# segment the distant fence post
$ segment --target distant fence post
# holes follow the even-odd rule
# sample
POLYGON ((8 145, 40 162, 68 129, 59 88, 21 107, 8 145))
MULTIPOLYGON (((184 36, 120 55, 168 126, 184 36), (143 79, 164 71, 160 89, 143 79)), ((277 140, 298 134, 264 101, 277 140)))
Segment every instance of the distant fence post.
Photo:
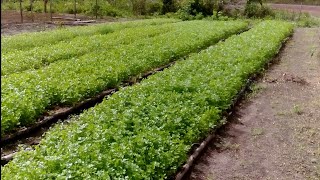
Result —
POLYGON ((74 0, 74 18, 76 18, 76 0, 74 0))
POLYGON ((22 10, 23 12, 22 7, 22 0, 19 1, 20 7, 20 11, 21 23, 23 23, 23 15, 22 10))

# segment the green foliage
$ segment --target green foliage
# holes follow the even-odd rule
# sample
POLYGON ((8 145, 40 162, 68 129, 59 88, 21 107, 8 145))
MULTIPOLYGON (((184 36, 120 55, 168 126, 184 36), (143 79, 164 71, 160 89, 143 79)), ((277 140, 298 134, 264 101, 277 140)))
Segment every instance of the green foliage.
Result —
POLYGON ((146 0, 133 0, 131 1, 132 3, 132 9, 134 14, 137 15, 146 15, 146 0))
POLYGON ((301 27, 320 27, 320 18, 312 17, 310 17, 302 15, 299 20, 296 24, 301 27))
POLYGON ((153 2, 147 3, 146 6, 146 13, 149 14, 154 15, 158 15, 162 13, 163 4, 160 2, 155 1, 153 2))
MULTIPOLYGON (((97 5, 95 0, 76 0, 76 13, 79 14, 79 13, 94 16, 96 15, 96 12, 98 12, 98 16, 112 16, 116 17, 121 16, 121 17, 126 16, 131 16, 136 13, 138 15, 144 14, 148 14, 161 13, 162 1, 160 0, 130 0, 132 1, 124 0, 116 0, 118 1, 110 0, 98 0, 97 5)), ((75 1, 71 0, 53 0, 52 3, 52 10, 53 12, 73 14, 75 12, 74 5, 75 1)), ((6 0, 1 6, 2 10, 19 10, 19 1, 13 0, 6 0)), ((44 12, 43 0, 34 0, 33 7, 33 12, 44 12)), ((24 0, 22 4, 23 4, 23 11, 30 11, 31 9, 29 0, 24 0)))
MULTIPOLYGON (((221 112, 227 109, 249 76, 263 68, 264 64, 278 52, 282 42, 292 31, 292 24, 274 21, 265 21, 247 32, 232 37, 200 53, 196 54, 166 70, 149 77, 137 85, 122 89, 103 102, 83 113, 76 119, 67 124, 59 124, 47 132, 44 138, 34 151, 19 152, 14 159, 2 168, 1 173, 2 179, 127 179, 165 179, 176 171, 179 166, 186 160, 187 154, 192 144, 201 138, 219 123, 221 112)), ((231 25, 225 22, 226 27, 231 25)))
POLYGON ((231 20, 234 18, 227 16, 223 15, 223 12, 219 11, 221 12, 217 12, 213 11, 213 15, 209 18, 207 19, 215 20, 219 20, 224 21, 231 20))
POLYGON ((173 1, 175 0, 162 0, 163 3, 162 14, 170 13, 171 12, 175 12, 177 7, 176 6, 175 2, 173 1))
POLYGON ((284 20, 294 22, 297 26, 306 27, 319 27, 320 25, 320 18, 313 17, 311 16, 307 13, 298 13, 286 11, 280 10, 275 10, 273 16, 269 17, 271 19, 284 20))
POLYGON ((274 13, 271 8, 266 5, 261 5, 257 3, 247 3, 245 7, 245 11, 244 12, 245 16, 249 18, 263 18, 269 16, 273 16, 274 13))
POLYGON ((39 47, 48 44, 53 44, 57 43, 61 41, 66 41, 70 39, 74 38, 78 36, 89 36, 97 34, 106 34, 120 29, 147 25, 152 24, 161 24, 173 22, 177 22, 179 20, 171 19, 167 19, 153 19, 133 21, 123 22, 117 23, 101 24, 95 25, 88 27, 80 27, 64 28, 60 29, 41 32, 29 33, 25 33, 17 35, 1 37, 1 54, 15 52, 18 50, 28 50, 35 47, 39 47))
POLYGON ((3 134, 17 127, 31 124, 35 122, 36 118, 48 108, 53 105, 72 104, 91 96, 107 88, 115 87, 128 78, 162 65, 169 63, 171 61, 208 46, 230 35, 245 29, 247 24, 242 22, 221 22, 199 21, 176 23, 172 28, 174 29, 153 37, 144 38, 129 44, 118 45, 116 48, 105 51, 89 53, 77 58, 62 60, 54 62, 43 68, 8 75, 1 77, 1 99, 2 103, 1 108, 1 132, 3 134))
POLYGON ((6 75, 31 69, 38 69, 51 63, 63 59, 68 59, 75 58, 88 53, 97 54, 124 44, 129 44, 137 40, 158 35, 166 31, 170 31, 174 27, 173 23, 170 23, 162 25, 156 23, 152 26, 147 27, 143 26, 142 27, 137 24, 137 28, 125 28, 122 30, 117 30, 111 33, 112 28, 110 28, 115 26, 109 25, 103 26, 97 31, 100 32, 96 35, 88 36, 78 36, 68 41, 61 41, 55 44, 45 44, 41 46, 36 47, 30 50, 20 51, 11 51, 7 53, 2 54, 1 65, 1 75, 6 75))
POLYGON ((185 0, 180 4, 179 9, 177 12, 178 15, 180 19, 185 20, 201 19, 206 16, 208 15, 212 15, 213 5, 212 1, 208 2, 203 0, 185 0))

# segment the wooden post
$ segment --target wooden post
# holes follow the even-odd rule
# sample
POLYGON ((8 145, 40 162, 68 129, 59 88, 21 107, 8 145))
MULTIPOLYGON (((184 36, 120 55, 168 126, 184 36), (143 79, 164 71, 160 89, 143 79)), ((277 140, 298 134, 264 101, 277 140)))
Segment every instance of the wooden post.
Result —
POLYGON ((23 15, 22 10, 23 12, 22 7, 22 0, 19 1, 20 5, 20 11, 21 23, 23 23, 23 15))
POLYGON ((74 18, 76 18, 76 0, 74 0, 74 18))
POLYGON ((96 18, 97 20, 98 12, 98 0, 96 0, 96 5, 95 10, 96 18))
POLYGON ((52 0, 50 0, 49 8, 50 14, 50 20, 52 23, 52 0))

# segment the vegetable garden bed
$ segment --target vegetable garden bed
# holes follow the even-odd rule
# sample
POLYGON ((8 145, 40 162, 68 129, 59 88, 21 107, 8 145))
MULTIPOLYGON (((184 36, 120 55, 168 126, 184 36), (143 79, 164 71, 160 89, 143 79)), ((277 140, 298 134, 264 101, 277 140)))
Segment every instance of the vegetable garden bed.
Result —
POLYGON ((230 35, 238 32, 246 28, 247 24, 242 22, 219 22, 199 21, 183 22, 178 30, 153 37, 143 39, 127 45, 120 45, 115 49, 101 53, 93 57, 90 53, 75 59, 69 60, 60 60, 40 69, 31 71, 26 71, 1 77, 2 91, 2 110, 1 133, 4 134, 13 130, 17 127, 33 124, 37 118, 51 106, 67 104, 71 105, 100 92, 107 88, 113 88, 119 86, 121 82, 131 77, 168 63, 178 58, 206 47, 230 35))
POLYGON ((134 28, 135 27, 127 28, 105 34, 101 34, 89 36, 78 36, 68 41, 65 40, 55 44, 46 44, 42 46, 36 47, 30 50, 16 51, 12 51, 8 53, 3 53, 1 63, 1 75, 8 75, 14 73, 20 72, 31 69, 38 69, 44 66, 48 66, 49 64, 59 60, 71 60, 86 54, 90 53, 91 56, 116 48, 122 45, 130 44, 138 40, 144 39, 156 36, 162 33, 168 33, 178 28, 183 23, 169 23, 167 24, 156 25, 150 26, 146 26, 134 28))
MULTIPOLYGON (((60 120, 62 121, 66 119, 72 115, 76 115, 80 113, 84 110, 88 109, 99 103, 101 103, 103 99, 111 95, 119 90, 119 88, 115 88, 111 89, 108 89, 102 92, 95 96, 78 103, 71 107, 58 107, 53 110, 48 112, 47 114, 39 118, 32 126, 22 128, 11 134, 6 135, 1 138, 2 148, 8 144, 15 144, 17 140, 22 141, 34 135, 32 134, 37 131, 44 128, 49 128, 51 124, 52 124, 60 120)), ((138 77, 134 77, 127 81, 121 86, 124 87, 138 83, 142 80, 155 73, 163 70, 173 65, 177 61, 173 61, 173 62, 143 74, 138 77)), ((38 137, 40 133, 36 133, 38 137)), ((9 148, 12 149, 12 146, 9 148)), ((4 158, 7 159, 9 158, 4 158)))
POLYGON ((8 53, 13 51, 22 50, 26 50, 41 46, 48 44, 54 44, 63 41, 69 40, 74 38, 78 36, 89 36, 97 34, 105 34, 122 29, 127 28, 142 26, 162 24, 176 22, 180 20, 170 19, 151 19, 147 20, 142 20, 132 21, 117 23, 101 24, 95 25, 88 27, 80 27, 64 28, 56 30, 45 31, 43 32, 27 33, 11 36, 5 36, 1 37, 1 54, 8 53))
POLYGON ((261 70, 267 61, 277 54, 283 40, 292 33, 292 24, 275 21, 264 21, 250 30, 237 36, 232 37, 198 54, 193 55, 184 61, 177 62, 176 65, 152 76, 135 86, 124 88, 114 94, 107 100, 76 117, 77 120, 65 125, 61 124, 56 126, 46 133, 44 138, 34 151, 19 152, 15 158, 2 169, 2 178, 7 179, 18 178, 35 179, 65 178, 96 179, 164 179, 175 173, 177 169, 184 163, 193 142, 197 142, 213 128, 220 123, 221 113, 230 107, 233 100, 251 75, 261 70))

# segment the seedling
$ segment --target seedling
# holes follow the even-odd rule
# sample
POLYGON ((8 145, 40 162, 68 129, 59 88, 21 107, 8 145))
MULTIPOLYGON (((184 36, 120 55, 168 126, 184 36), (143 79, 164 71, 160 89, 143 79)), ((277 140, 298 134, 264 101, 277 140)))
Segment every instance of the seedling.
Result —
POLYGON ((293 110, 294 113, 299 115, 303 114, 303 111, 299 105, 294 105, 293 110))

